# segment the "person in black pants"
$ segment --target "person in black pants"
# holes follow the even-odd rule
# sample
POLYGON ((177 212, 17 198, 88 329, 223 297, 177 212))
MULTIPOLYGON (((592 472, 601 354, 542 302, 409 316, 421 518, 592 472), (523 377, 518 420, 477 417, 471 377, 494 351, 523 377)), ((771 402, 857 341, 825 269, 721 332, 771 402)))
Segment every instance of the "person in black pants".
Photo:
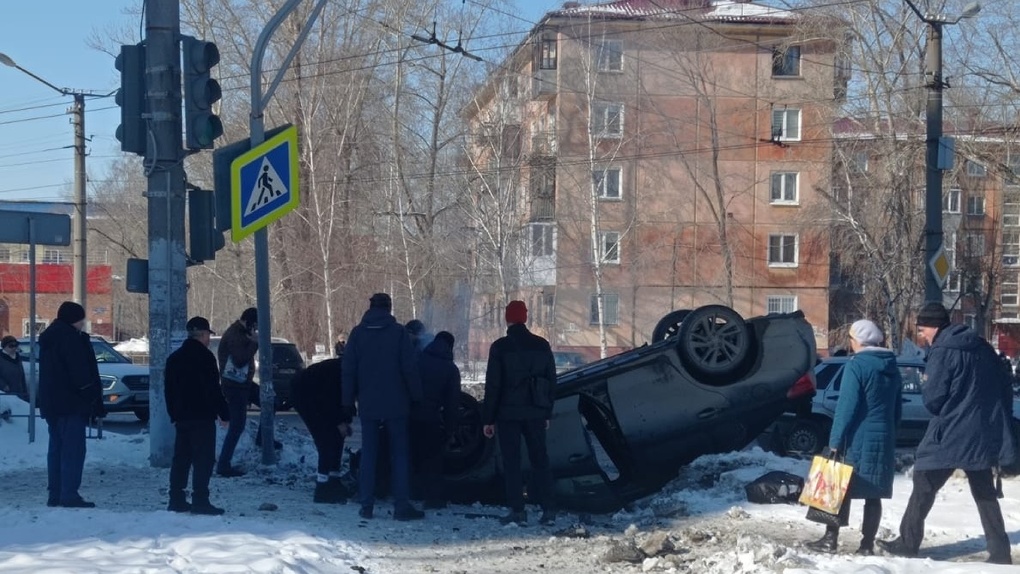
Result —
POLYGON ((341 464, 345 438, 352 433, 351 425, 352 419, 342 408, 341 375, 342 359, 338 357, 325 360, 313 364, 293 378, 291 398, 295 409, 305 424, 315 444, 318 457, 316 486, 313 497, 315 503, 346 503, 349 494, 340 479, 341 464))
POLYGON ((458 418, 461 381, 460 371, 454 362, 453 348, 455 340, 453 334, 441 330, 424 349, 418 358, 419 369, 423 392, 423 400, 411 406, 412 479, 425 499, 424 509, 437 509, 447 506, 442 486, 443 457, 446 443, 456 427, 458 418))
POLYGON ((239 320, 230 325, 223 334, 217 351, 222 390, 230 411, 230 424, 223 442, 216 468, 217 474, 224 477, 236 477, 244 475, 244 471, 232 465, 232 457, 247 422, 247 409, 254 386, 253 380, 255 372, 255 356, 258 351, 257 309, 253 307, 245 310, 239 320))
POLYGON ((497 435, 503 463, 506 496, 509 513, 500 519, 503 524, 526 524, 527 518, 523 493, 523 478, 521 466, 521 443, 522 437, 527 448, 535 490, 529 493, 529 497, 537 500, 543 511, 539 523, 550 524, 555 521, 556 512, 553 503, 553 484, 546 444, 546 432, 551 420, 556 377, 554 357, 549 344, 544 338, 533 334, 526 328, 527 310, 524 301, 511 301, 506 308, 507 335, 494 342, 490 347, 486 373, 483 406, 483 432, 487 439, 497 435))
POLYGON ((964 470, 977 507, 989 555, 987 563, 1012 564, 1011 550, 993 476, 993 468, 1010 464, 1016 460, 1016 447, 1011 430, 1012 402, 1008 378, 992 347, 973 330, 963 325, 951 324, 949 314, 940 302, 924 304, 915 322, 920 336, 930 344, 926 365, 927 380, 922 387, 923 404, 933 415, 924 437, 917 448, 913 474, 913 489, 900 525, 900 536, 892 541, 878 541, 878 545, 889 553, 910 557, 917 556, 924 534, 924 522, 934 503, 937 493, 957 468, 964 470))
POLYGON ((206 318, 194 317, 186 323, 188 337, 180 348, 170 354, 166 362, 164 390, 168 415, 177 430, 169 479, 169 511, 211 515, 223 515, 224 509, 211 505, 209 486, 215 460, 215 421, 218 415, 222 427, 226 427, 230 414, 219 384, 219 371, 216 357, 208 348, 210 337, 213 333, 206 318), (192 502, 188 503, 185 492, 189 471, 192 471, 192 502))

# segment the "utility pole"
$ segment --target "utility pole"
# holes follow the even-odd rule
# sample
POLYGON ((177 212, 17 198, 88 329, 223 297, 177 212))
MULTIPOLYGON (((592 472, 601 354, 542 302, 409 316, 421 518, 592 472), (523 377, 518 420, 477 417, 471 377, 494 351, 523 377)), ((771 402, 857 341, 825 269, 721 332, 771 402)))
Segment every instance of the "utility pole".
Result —
POLYGON ((172 458, 173 432, 165 407, 165 362, 174 345, 179 345, 185 337, 186 292, 185 217, 186 198, 184 180, 181 108, 180 27, 179 0, 145 0, 145 86, 148 105, 148 139, 145 156, 147 187, 149 248, 148 252, 150 368, 150 463, 157 467, 169 467, 172 458))
POLYGON ((73 263, 73 299, 86 309, 87 317, 92 314, 88 312, 87 297, 87 279, 88 275, 87 260, 87 233, 86 210, 87 201, 86 186, 86 168, 85 164, 86 152, 85 131, 84 127, 85 117, 84 113, 85 109, 84 94, 80 92, 75 92, 72 109, 74 130, 75 170, 74 180, 75 184, 75 217, 73 221, 73 243, 72 247, 73 263))

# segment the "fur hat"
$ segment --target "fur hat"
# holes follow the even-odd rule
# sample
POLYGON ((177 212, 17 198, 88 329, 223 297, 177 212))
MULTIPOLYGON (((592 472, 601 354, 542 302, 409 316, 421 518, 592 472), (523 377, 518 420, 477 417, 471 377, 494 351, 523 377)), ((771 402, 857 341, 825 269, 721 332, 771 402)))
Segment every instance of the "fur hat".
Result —
POLYGON ((57 315, 57 319, 67 323, 73 324, 86 318, 86 314, 85 310, 80 304, 70 301, 65 301, 59 307, 57 315))
POLYGON ((853 323, 850 329, 850 336, 863 346, 868 347, 879 346, 884 339, 884 335, 879 327, 871 321, 866 319, 862 319, 853 323))
POLYGON ((392 298, 386 293, 376 293, 371 296, 370 301, 370 308, 377 308, 389 311, 392 309, 392 298))
POLYGON ((950 323, 950 318, 948 312, 941 303, 935 302, 931 302, 925 304, 918 312, 916 323, 917 327, 933 327, 940 328, 950 323))
POLYGON ((513 300, 506 306, 505 315, 506 324, 523 324, 527 322, 528 316, 528 312, 525 302, 518 300, 513 300))

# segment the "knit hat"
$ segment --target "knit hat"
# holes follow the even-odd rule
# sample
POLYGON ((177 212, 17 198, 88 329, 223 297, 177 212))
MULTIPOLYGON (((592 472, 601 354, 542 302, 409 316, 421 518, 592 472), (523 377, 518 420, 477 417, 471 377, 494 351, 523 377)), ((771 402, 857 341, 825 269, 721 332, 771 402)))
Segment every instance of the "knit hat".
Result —
POLYGON ((417 319, 412 319, 405 324, 405 328, 411 336, 418 336, 422 335, 425 331, 425 326, 423 322, 417 319))
POLYGON ((73 324, 86 318, 86 314, 85 310, 80 304, 70 301, 65 301, 59 307, 57 315, 57 319, 67 323, 73 324))
POLYGON ((505 319, 508 324, 523 324, 527 322, 528 316, 528 312, 525 302, 518 300, 513 300, 507 306, 505 312, 505 319))
POLYGON ((933 327, 940 328, 950 323, 949 314, 942 304, 937 302, 931 302, 925 304, 918 313, 916 324, 919 327, 933 327))
POLYGON ((864 318, 853 323, 850 329, 850 336, 863 346, 868 347, 879 346, 883 340, 884 336, 881 330, 876 324, 864 318))
POLYGON ((383 309, 388 311, 392 309, 392 301, 390 296, 386 293, 376 293, 371 296, 370 301, 370 308, 376 308, 383 309))

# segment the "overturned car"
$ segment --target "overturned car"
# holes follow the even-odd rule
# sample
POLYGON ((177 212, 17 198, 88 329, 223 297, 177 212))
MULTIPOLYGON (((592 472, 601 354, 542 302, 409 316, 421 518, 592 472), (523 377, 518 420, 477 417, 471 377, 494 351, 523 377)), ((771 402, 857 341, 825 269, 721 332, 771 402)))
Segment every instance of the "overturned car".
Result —
MULTIPOLYGON (((662 318, 655 330, 652 343, 560 374, 547 442, 558 506, 585 512, 608 512, 661 489, 685 465, 701 455, 743 449, 787 408, 791 400, 814 393, 812 370, 816 357, 813 330, 801 312, 767 315, 746 320, 729 307, 714 305, 687 311, 675 311, 662 318)), ((504 497, 497 441, 483 438, 479 401, 464 393, 460 426, 445 456, 446 491, 451 500, 461 502, 499 502, 504 497)))

